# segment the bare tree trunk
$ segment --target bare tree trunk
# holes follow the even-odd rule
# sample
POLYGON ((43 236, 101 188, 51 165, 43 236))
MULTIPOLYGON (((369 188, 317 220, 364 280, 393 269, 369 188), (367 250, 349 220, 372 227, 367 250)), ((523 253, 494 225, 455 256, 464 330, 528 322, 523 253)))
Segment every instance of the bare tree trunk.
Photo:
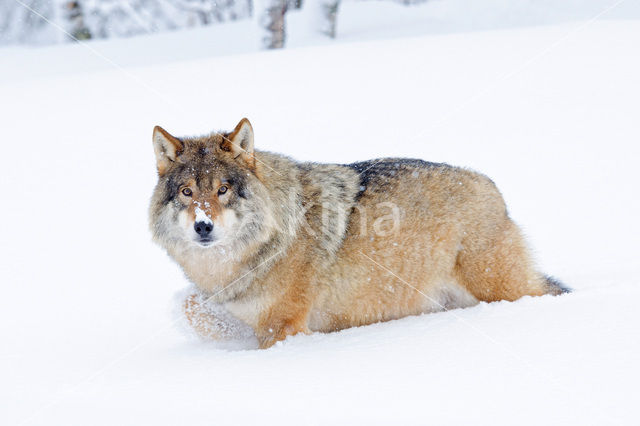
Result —
POLYGON ((306 0, 303 5, 305 11, 309 20, 309 24, 314 30, 332 38, 336 37, 337 16, 340 0, 306 0))
POLYGON ((285 16, 288 4, 288 0, 262 0, 260 9, 256 7, 255 12, 257 14, 258 24, 263 30, 262 43, 263 48, 272 49, 284 47, 286 37, 285 26, 285 16))
POLYGON ((322 11, 324 19, 324 24, 321 28, 322 32, 332 38, 336 38, 336 24, 337 16, 340 0, 322 0, 322 11))
POLYGON ((74 40, 85 40, 91 38, 91 33, 85 24, 83 10, 79 1, 67 1, 64 5, 66 17, 65 17, 68 23, 68 32, 70 33, 74 40))

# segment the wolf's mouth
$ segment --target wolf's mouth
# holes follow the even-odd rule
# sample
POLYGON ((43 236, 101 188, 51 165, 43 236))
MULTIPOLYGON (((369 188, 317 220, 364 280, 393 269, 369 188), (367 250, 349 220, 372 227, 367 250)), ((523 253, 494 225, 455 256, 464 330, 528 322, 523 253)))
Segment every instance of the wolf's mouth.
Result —
POLYGON ((207 247, 213 244, 214 240, 215 239, 210 238, 207 238, 203 239, 199 239, 195 241, 197 244, 203 247, 207 247))

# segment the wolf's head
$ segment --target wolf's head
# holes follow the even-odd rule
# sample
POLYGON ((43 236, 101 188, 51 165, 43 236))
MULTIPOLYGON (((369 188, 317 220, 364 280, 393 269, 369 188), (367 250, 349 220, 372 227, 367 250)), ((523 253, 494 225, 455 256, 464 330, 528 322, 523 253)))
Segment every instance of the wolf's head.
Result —
POLYGON ((150 225, 155 240, 170 251, 192 249, 205 249, 213 247, 236 250, 267 239, 272 221, 269 195, 259 178, 254 154, 253 131, 250 123, 245 117, 231 133, 214 133, 208 136, 193 138, 176 138, 158 126, 154 128, 153 141, 159 179, 153 194, 150 210, 150 225))

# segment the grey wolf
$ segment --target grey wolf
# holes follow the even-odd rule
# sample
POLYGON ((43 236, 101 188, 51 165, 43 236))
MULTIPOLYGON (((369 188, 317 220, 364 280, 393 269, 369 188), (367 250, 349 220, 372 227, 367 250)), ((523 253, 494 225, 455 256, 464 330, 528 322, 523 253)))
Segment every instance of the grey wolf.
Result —
MULTIPOLYGON (((326 332, 440 310, 472 306, 482 301, 515 300, 526 295, 559 294, 566 291, 559 283, 536 270, 521 232, 509 216, 504 200, 493 182, 482 174, 458 167, 412 159, 388 158, 343 165, 297 162, 283 155, 254 150, 254 132, 248 119, 242 119, 232 132, 217 132, 201 137, 175 137, 157 125, 152 134, 159 178, 150 205, 150 226, 154 239, 182 268, 189 279, 211 300, 253 328, 262 349, 297 333, 326 332)), ((204 308, 202 298, 188 297, 183 304, 186 317, 200 335, 212 338, 224 338, 211 311, 204 308)))

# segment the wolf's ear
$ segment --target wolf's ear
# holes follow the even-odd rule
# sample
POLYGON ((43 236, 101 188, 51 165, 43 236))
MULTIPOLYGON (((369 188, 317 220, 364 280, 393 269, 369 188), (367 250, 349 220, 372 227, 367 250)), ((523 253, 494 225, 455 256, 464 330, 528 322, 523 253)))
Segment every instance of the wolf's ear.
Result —
POLYGON ((162 176, 173 161, 174 163, 184 148, 182 142, 170 134, 165 130, 159 126, 155 126, 153 132, 153 144, 156 157, 158 173, 162 176))
POLYGON ((254 144, 254 139, 252 126, 247 118, 243 118, 237 125, 231 134, 226 137, 221 144, 221 149, 225 151, 231 152, 234 158, 244 161, 251 169, 255 169, 254 144))

